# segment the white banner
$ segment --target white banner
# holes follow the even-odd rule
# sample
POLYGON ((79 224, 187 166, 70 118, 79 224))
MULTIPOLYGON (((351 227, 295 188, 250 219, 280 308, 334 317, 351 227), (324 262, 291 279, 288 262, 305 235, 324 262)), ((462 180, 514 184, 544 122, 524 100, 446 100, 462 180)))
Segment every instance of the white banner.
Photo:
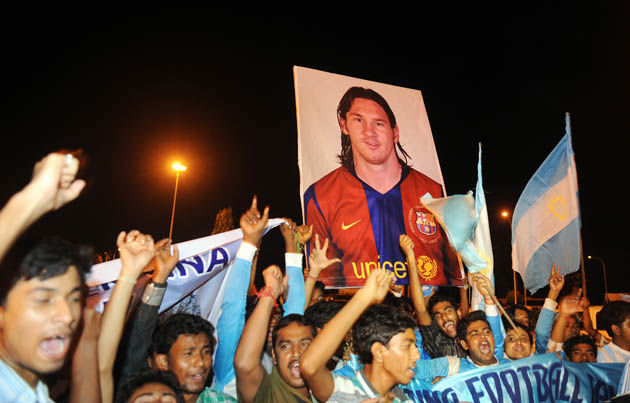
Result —
MULTIPOLYGON (((234 230, 177 244, 180 252, 180 260, 167 280, 168 286, 159 310, 161 312, 171 307, 193 291, 199 288, 198 301, 203 317, 216 324, 223 294, 222 285, 229 267, 233 261, 242 239, 242 232, 240 228, 234 230)), ((121 266, 120 258, 93 266, 86 280, 89 291, 87 304, 101 313, 109 298, 120 272, 121 266)), ((149 277, 145 275, 138 281, 132 303, 137 301, 149 277)), ((283 223, 284 219, 276 218, 268 221, 265 233, 283 223)))

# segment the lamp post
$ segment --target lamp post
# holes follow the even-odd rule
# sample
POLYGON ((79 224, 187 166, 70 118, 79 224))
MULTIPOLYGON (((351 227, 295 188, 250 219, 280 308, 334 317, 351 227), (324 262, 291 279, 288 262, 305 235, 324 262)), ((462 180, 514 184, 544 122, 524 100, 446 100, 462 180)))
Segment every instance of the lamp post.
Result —
POLYGON ((604 298, 604 302, 607 303, 607 282, 606 269, 604 261, 600 257, 594 256, 590 256, 590 255, 586 257, 590 260, 594 259, 600 261, 602 265, 603 272, 604 278, 605 294, 604 298))
POLYGON ((172 169, 176 171, 176 179, 175 186, 173 203, 172 208, 172 213, 170 223, 169 236, 169 240, 172 240, 172 233, 173 229, 174 217, 178 184, 180 173, 186 171, 187 167, 177 162, 172 164, 172 169))
MULTIPOLYGON (((511 238, 512 230, 512 224, 510 218, 510 214, 508 210, 502 210, 500 214, 502 218, 507 220, 510 228, 510 236, 511 238)), ((514 303, 516 306, 517 302, 517 281, 516 272, 517 271, 513 270, 513 276, 514 298, 514 303)))

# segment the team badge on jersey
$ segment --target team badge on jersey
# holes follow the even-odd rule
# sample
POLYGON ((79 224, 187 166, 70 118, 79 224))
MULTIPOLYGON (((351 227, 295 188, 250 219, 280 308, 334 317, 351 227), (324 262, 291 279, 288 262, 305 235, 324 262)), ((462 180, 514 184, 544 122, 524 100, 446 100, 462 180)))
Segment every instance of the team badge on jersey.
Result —
POLYGON ((416 211, 416 219, 415 224, 417 229, 422 233, 426 235, 433 235, 437 232, 437 228, 433 214, 424 212, 416 211))

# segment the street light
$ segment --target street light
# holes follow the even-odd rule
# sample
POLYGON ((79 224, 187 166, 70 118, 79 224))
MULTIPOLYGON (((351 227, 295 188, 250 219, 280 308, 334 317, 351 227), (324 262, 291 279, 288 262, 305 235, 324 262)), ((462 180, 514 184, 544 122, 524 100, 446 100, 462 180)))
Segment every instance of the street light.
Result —
POLYGON ((176 198, 177 194, 178 184, 180 173, 186 171, 187 167, 183 165, 178 162, 172 163, 172 169, 176 171, 176 179, 173 202, 171 219, 170 223, 169 236, 169 240, 172 240, 172 233, 174 220, 174 216, 176 203, 176 198))
MULTIPOLYGON (((503 210, 499 213, 503 219, 507 219, 510 229, 510 237, 511 239, 512 229, 512 223, 510 219, 510 212, 507 210, 503 210)), ((516 306, 517 302, 517 281, 516 272, 513 268, 513 275, 514 297, 514 303, 516 306)), ((525 299, 525 305, 527 305, 526 298, 526 291, 524 291, 525 299)))
POLYGON ((586 257, 590 260, 594 259, 600 261, 602 265, 604 277, 605 293, 605 297, 604 295, 605 301, 603 302, 607 303, 607 282, 606 269, 604 261, 600 257, 594 256, 590 256, 590 255, 586 257))

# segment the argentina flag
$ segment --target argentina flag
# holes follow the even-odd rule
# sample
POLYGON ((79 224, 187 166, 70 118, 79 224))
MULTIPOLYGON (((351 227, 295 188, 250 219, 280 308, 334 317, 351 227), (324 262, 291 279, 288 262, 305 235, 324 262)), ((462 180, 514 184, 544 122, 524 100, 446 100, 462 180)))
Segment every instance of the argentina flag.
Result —
POLYGON ((566 134, 529 181, 519 199, 514 211, 512 225, 512 268, 520 273, 526 288, 532 293, 547 285, 552 265, 557 264, 564 275, 579 270, 580 254, 580 220, 577 179, 574 155, 571 144, 571 132, 568 112, 566 118, 566 134))

